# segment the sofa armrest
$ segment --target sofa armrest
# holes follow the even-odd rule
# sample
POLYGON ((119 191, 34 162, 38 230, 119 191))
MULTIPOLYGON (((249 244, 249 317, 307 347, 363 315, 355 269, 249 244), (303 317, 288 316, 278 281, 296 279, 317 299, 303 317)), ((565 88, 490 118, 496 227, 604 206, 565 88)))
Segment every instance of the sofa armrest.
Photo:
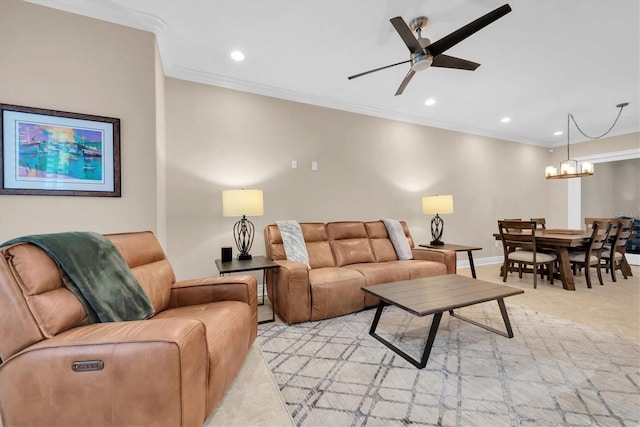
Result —
POLYGON ((414 259, 436 261, 445 264, 447 270, 447 274, 455 274, 457 270, 456 257, 456 253, 450 250, 426 248, 413 248, 412 250, 414 259))
POLYGON ((127 322, 98 323, 72 329, 33 345, 5 360, 0 371, 0 411, 6 425, 200 425, 205 417, 207 389, 208 353, 204 326, 198 319, 156 319, 127 322), (79 362, 85 362, 100 367, 84 371, 72 368, 79 362))
POLYGON ((267 272, 267 288, 270 300, 275 301, 274 306, 275 311, 282 320, 288 324, 298 323, 304 321, 310 320, 311 316, 311 299, 309 277, 309 272, 305 263, 286 260, 274 260, 275 263, 279 264, 279 268, 275 269, 269 269, 267 272))
POLYGON ((237 301, 244 302, 250 305, 252 314, 257 318, 257 279, 253 276, 247 275, 216 277, 197 279, 193 279, 178 281, 172 286, 169 307, 171 308, 222 301, 237 301))

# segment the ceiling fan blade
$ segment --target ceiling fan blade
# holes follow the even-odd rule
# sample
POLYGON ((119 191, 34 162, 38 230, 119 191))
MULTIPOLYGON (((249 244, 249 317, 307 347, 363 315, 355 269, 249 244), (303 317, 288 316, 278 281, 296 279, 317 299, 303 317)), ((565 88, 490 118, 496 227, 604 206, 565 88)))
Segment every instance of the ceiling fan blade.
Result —
POLYGON ((404 61, 389 65, 374 69, 357 74, 348 77, 349 80, 381 70, 392 67, 402 64, 406 63, 411 62, 411 60, 407 60, 405 61, 404 61))
POLYGON ((411 53, 420 53, 424 52, 422 48, 410 29, 402 18, 400 16, 390 19, 390 21, 406 45, 411 53))
POLYGON ((463 59, 450 56, 444 54, 440 54, 433 59, 431 66, 436 67, 449 68, 465 70, 469 70, 473 71, 481 65, 481 64, 470 61, 463 59))
POLYGON ((470 23, 453 32, 439 40, 433 43, 427 47, 428 51, 435 57, 465 39, 508 13, 513 9, 507 4, 505 4, 470 23))
POLYGON ((395 92, 395 96, 401 95, 408 84, 416 72, 412 69, 409 70, 411 71, 409 71, 400 85, 396 93, 395 92))

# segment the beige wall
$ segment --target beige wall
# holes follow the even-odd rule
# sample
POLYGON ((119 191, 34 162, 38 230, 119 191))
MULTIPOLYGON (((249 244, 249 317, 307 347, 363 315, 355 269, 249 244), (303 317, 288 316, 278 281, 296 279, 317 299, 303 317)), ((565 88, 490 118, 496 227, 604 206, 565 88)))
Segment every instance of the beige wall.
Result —
POLYGON ((483 246, 484 250, 475 257, 501 256, 501 249, 495 248, 492 233, 497 230, 497 218, 546 216, 548 209, 547 185, 543 172, 548 159, 547 149, 488 138, 393 121, 250 94, 169 78, 166 85, 167 155, 168 251, 179 276, 193 272, 216 274, 213 259, 220 258, 220 246, 233 246, 232 227, 237 218, 222 217, 221 191, 234 188, 258 188, 264 190, 265 216, 251 218, 258 232, 251 253, 264 254, 263 227, 277 220, 294 219, 301 221, 373 220, 387 217, 407 220, 417 243, 430 241, 429 222, 432 218, 421 214, 421 199, 423 195, 454 194, 455 213, 445 216, 444 241, 483 246), (319 171, 311 171, 311 161, 319 162, 319 171), (298 161, 298 169, 291 169, 291 160, 298 161))
POLYGON ((114 232, 127 230, 156 229, 156 122, 154 73, 155 67, 155 39, 153 34, 43 7, 17 0, 0 0, 0 102, 11 104, 119 118, 121 122, 122 198, 0 195, 0 241, 26 234, 76 230, 88 230, 100 232, 114 232))
POLYGON ((591 177, 582 181, 582 213, 584 217, 610 217, 627 216, 640 218, 640 159, 632 159, 596 164, 596 173, 591 177))

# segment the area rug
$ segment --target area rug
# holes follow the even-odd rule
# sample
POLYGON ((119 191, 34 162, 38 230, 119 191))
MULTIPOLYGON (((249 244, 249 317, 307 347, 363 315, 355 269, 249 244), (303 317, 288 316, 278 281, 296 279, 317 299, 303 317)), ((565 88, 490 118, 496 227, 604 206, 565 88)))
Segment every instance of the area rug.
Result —
MULTIPOLYGON (((507 304, 515 337, 509 339, 444 314, 427 366, 418 370, 368 334, 375 309, 327 320, 293 325, 265 324, 259 326, 258 343, 296 426, 379 426, 412 425, 473 426, 559 426, 563 425, 640 426, 640 347, 636 342, 583 325, 548 316, 525 308, 507 304)), ((419 360, 432 317, 418 318, 393 307, 387 307, 376 332, 419 360)), ((496 301, 460 309, 460 314, 502 330, 504 326, 496 301)))

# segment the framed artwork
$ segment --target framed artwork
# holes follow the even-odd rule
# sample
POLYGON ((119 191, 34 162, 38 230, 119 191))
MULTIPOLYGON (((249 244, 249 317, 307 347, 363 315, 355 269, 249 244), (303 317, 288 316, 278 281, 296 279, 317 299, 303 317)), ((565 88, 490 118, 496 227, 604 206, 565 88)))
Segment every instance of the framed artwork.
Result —
POLYGON ((121 197, 120 177, 120 119, 5 104, 0 104, 0 194, 121 197))

